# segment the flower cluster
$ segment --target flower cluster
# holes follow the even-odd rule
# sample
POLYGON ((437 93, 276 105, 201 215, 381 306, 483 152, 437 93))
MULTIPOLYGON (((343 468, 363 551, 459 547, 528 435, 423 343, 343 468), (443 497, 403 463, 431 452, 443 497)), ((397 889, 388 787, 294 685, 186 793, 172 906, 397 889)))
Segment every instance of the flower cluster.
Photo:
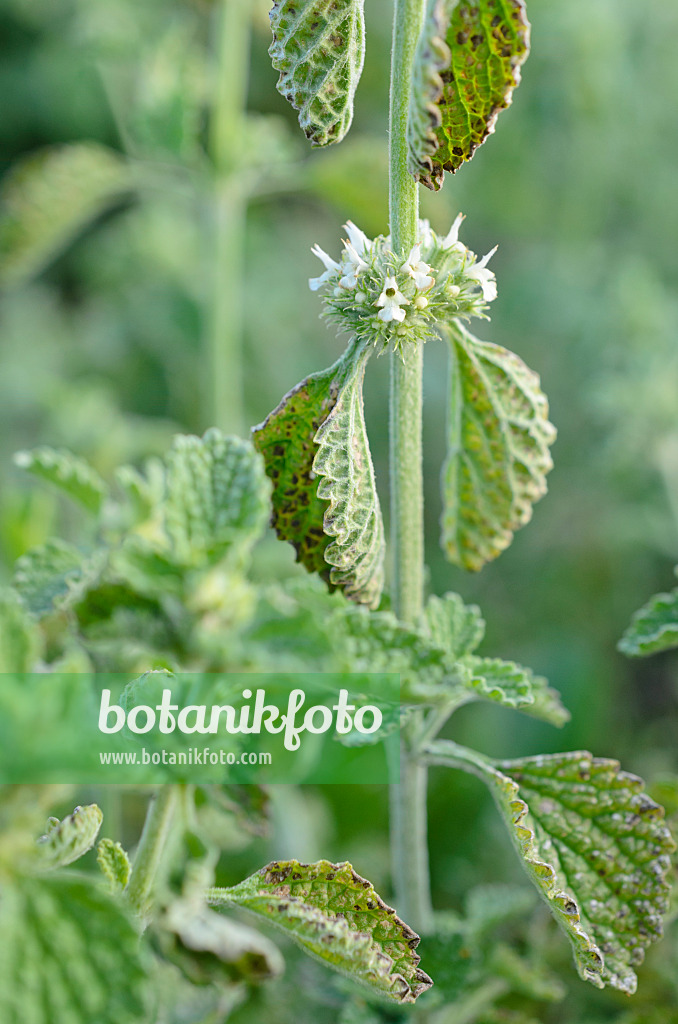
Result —
POLYGON ((326 314, 351 333, 372 340, 378 344, 401 347, 404 342, 422 340, 434 334, 436 326, 451 319, 485 315, 487 304, 497 296, 495 275, 486 267, 496 248, 479 260, 458 238, 463 217, 460 213, 445 238, 435 234, 427 220, 419 220, 419 239, 409 252, 396 253, 392 250, 390 237, 379 236, 372 241, 350 221, 344 225, 347 235, 339 263, 315 244, 312 250, 326 268, 320 276, 309 280, 311 290, 324 289, 326 314))

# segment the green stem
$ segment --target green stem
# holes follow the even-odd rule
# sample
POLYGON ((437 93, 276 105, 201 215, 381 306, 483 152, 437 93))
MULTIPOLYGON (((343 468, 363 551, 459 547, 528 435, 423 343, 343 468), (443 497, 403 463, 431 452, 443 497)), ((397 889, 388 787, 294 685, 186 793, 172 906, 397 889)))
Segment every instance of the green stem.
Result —
MULTIPOLYGON (((398 617, 405 623, 415 623, 423 610, 424 554, 422 447, 422 390, 423 354, 421 344, 391 355, 390 428, 391 522, 393 569, 393 605, 398 617)), ((400 764, 400 782, 391 786, 391 837, 394 885, 399 912, 410 925, 422 931, 430 929, 432 917, 427 842, 427 767, 417 759, 412 738, 421 724, 417 720, 403 731, 400 764)), ((407 124, 414 54, 424 17, 424 0, 395 0, 394 11, 390 96, 389 206, 392 247, 394 251, 408 251, 416 243, 418 231, 418 186, 407 169, 407 124)))
POLYGON ((153 796, 149 805, 141 837, 134 860, 132 874, 127 889, 128 900, 143 919, 147 916, 156 877, 171 831, 174 817, 178 804, 178 787, 173 785, 161 785, 153 796))
POLYGON ((247 194, 238 163, 245 128, 244 117, 248 76, 251 5, 243 0, 222 0, 218 21, 217 57, 218 67, 215 98, 210 126, 210 149, 214 171, 214 217, 213 284, 210 324, 210 357, 209 361, 210 417, 212 423, 227 432, 237 433, 242 430, 244 421, 242 357, 243 316, 243 256, 247 202, 247 194))

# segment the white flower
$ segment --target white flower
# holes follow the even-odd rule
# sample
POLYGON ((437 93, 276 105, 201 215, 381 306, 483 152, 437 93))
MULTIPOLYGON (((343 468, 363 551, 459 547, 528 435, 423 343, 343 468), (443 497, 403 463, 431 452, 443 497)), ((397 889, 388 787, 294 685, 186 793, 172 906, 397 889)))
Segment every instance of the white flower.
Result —
POLYGON ((340 281, 341 286, 348 289, 356 288, 357 284, 357 278, 359 273, 364 270, 368 270, 369 266, 362 258, 351 242, 345 241, 344 256, 341 268, 343 275, 340 281))
POLYGON ((494 273, 490 270, 486 269, 486 265, 497 250, 497 245, 492 250, 483 257, 481 261, 466 269, 465 276, 477 282, 481 288, 484 299, 488 302, 494 300, 497 296, 497 287, 494 273))
POLYGON ((401 307, 409 304, 409 300, 398 290, 396 278, 391 276, 387 276, 384 283, 384 287, 380 296, 374 303, 375 306, 382 307, 377 317, 384 322, 389 322, 393 320, 401 322, 405 319, 405 310, 401 307))
POLYGON ((362 255, 371 245, 371 240, 350 220, 343 225, 349 236, 350 243, 358 255, 362 255))
POLYGON ((409 254, 407 261, 402 265, 401 269, 410 275, 414 280, 416 289, 422 291, 431 287, 434 283, 434 278, 430 275, 431 267, 421 260, 421 242, 417 242, 412 248, 409 254))
POLYGON ((430 223, 428 219, 421 219, 419 222, 419 234, 421 243, 425 249, 429 249, 433 247, 434 243, 434 239, 431 228, 430 223))
POLYGON ((443 240, 441 244, 443 249, 459 252, 466 252, 466 247, 458 239, 459 230, 462 223, 465 218, 460 212, 456 218, 447 235, 443 240))
POLYGON ((334 260, 316 243, 311 250, 314 255, 321 260, 326 268, 325 272, 319 277, 309 279, 309 286, 311 290, 316 291, 326 283, 333 275, 337 271, 341 269, 340 265, 334 260))

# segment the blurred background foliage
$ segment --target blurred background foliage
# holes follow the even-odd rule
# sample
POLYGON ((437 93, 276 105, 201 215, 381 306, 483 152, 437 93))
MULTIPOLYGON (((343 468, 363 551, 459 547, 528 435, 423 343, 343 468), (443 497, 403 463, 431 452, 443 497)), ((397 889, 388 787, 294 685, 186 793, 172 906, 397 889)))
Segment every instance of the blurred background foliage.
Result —
MULTIPOLYGON (((494 261, 500 295, 480 336, 515 350, 541 375, 559 433, 549 493, 506 554, 472 578, 446 564, 437 545, 438 475, 443 456, 447 375, 444 346, 428 345, 425 404, 428 559, 432 592, 452 589, 480 604, 489 624, 486 649, 531 665, 561 690, 574 719, 561 733, 503 710, 474 704, 456 715, 449 734, 499 757, 582 747, 619 758, 663 794, 662 779, 676 771, 678 675, 674 655, 628 663, 614 648, 632 612, 653 592, 669 588, 678 552, 678 216, 673 98, 678 92, 678 8, 672 0, 529 1, 533 50, 511 109, 501 118, 496 134, 438 195, 423 194, 423 211, 441 231, 463 209, 465 241, 480 254, 499 242, 494 261)), ((176 431, 202 432, 213 421, 209 342, 214 262, 214 205, 207 120, 216 80, 214 3, 193 0, 0 0, 0 174, 15 175, 17 165, 48 147, 94 142, 130 160, 120 182, 74 231, 58 234, 64 196, 58 186, 44 200, 55 245, 12 264, 5 256, 13 241, 6 231, 0 276, 0 579, 5 579, 15 558, 56 531, 77 537, 78 523, 58 500, 24 481, 11 466, 12 451, 41 443, 72 448, 106 474, 117 464, 163 451, 176 431)), ((299 378, 334 361, 343 345, 318 318, 319 304, 305 284, 318 267, 309 250, 313 241, 336 253, 341 223, 349 216, 369 234, 387 230, 386 128, 390 3, 367 0, 368 50, 352 133, 337 149, 310 153, 274 83, 265 0, 254 0, 247 124, 240 147, 248 200, 242 292, 245 424, 257 424, 299 378)), ((234 880, 272 856, 349 858, 381 891, 389 892, 386 801, 383 791, 331 787, 273 794, 273 840, 232 838, 227 873, 234 880)), ((459 912, 471 885, 521 879, 492 807, 474 780, 439 771, 431 777, 431 852, 435 905, 459 912)), ((665 1024, 678 1020, 677 933, 650 954, 635 1001, 586 987, 570 971, 568 950, 537 915, 522 933, 567 980, 568 999, 550 1006, 519 997, 498 1017, 468 1014, 467 1021, 665 1024)), ((268 1019, 370 1021, 357 1003, 346 1009, 312 964, 296 998, 260 996, 268 1019)), ((384 505, 387 509, 387 359, 371 364, 366 389, 367 419, 384 505)), ((261 572, 295 573, 291 552, 271 540, 261 572)), ((139 822, 133 812, 120 823, 133 842, 139 822)))

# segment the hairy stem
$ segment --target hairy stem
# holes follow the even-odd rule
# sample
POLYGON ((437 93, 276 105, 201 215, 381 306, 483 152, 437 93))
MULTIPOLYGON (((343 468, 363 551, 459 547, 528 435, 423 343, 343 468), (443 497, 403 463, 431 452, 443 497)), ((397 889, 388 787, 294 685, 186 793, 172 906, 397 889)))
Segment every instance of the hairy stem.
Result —
POLYGON ((132 874, 127 889, 129 901, 142 918, 147 916, 156 877, 171 831, 175 814, 178 804, 178 787, 173 785, 163 785, 158 788, 149 805, 141 837, 134 860, 132 874))
POLYGON ((214 170, 213 279, 209 330, 210 348, 209 371, 210 421, 227 432, 237 433, 242 430, 244 420, 242 359, 243 311, 243 256, 247 195, 237 163, 243 139, 248 70, 251 6, 242 0, 222 0, 217 21, 217 71, 216 90, 210 125, 210 149, 214 170))
MULTIPOLYGON (((420 345, 391 355, 390 430, 391 532, 393 567, 393 602, 396 613, 403 622, 411 623, 417 620, 423 608, 424 555, 422 451, 422 387, 423 353, 420 345)), ((420 723, 412 722, 401 738, 400 783, 391 786, 391 831, 394 883, 399 912, 414 927, 422 931, 430 929, 431 915, 427 838, 427 767, 417 760, 412 741, 420 723)), ((414 53, 423 22, 424 0, 395 0, 394 11, 390 98, 389 202, 391 239, 394 251, 409 250, 417 240, 418 204, 418 186, 407 170, 407 122, 414 53)))

